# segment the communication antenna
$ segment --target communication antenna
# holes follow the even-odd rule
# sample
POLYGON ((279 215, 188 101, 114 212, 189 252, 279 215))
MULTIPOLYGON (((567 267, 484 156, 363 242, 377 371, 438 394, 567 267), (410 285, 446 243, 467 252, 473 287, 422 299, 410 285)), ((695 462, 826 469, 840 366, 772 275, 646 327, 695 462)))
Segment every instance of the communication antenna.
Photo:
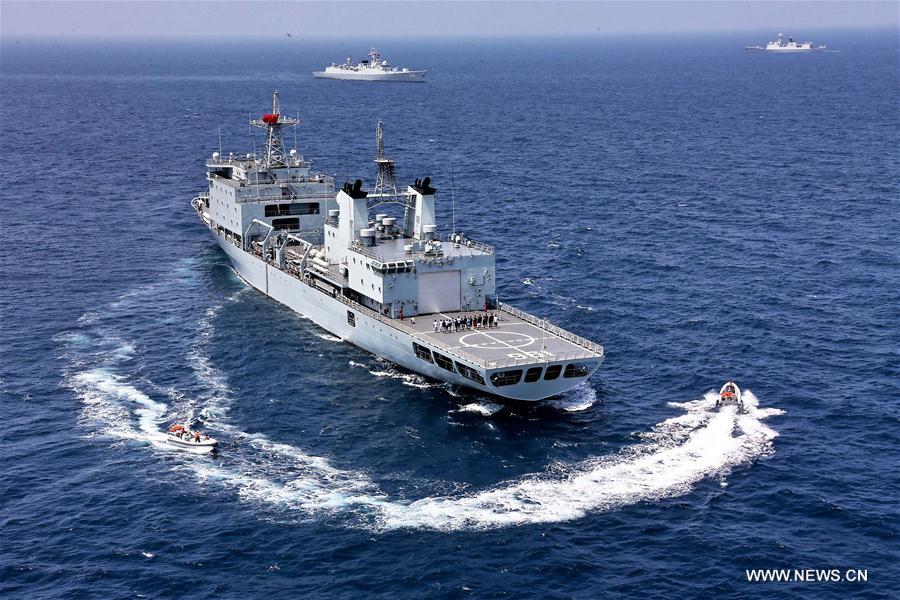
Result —
POLYGON ((219 144, 219 151, 220 157, 222 154, 222 129, 220 126, 218 130, 219 144))

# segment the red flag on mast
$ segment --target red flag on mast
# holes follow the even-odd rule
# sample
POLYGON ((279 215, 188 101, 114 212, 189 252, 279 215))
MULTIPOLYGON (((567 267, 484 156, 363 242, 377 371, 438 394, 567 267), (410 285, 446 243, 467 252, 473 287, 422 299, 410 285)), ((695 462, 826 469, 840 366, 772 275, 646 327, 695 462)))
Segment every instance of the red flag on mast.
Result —
POLYGON ((276 124, 278 122, 279 116, 278 114, 266 114, 262 116, 263 122, 270 125, 276 124))

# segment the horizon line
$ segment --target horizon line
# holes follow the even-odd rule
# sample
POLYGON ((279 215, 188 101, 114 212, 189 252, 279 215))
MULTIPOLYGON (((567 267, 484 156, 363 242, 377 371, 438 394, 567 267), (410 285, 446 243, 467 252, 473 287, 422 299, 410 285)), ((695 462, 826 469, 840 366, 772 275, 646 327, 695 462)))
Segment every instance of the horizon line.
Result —
MULTIPOLYGON (((529 39, 546 40, 565 38, 570 39, 616 38, 637 36, 656 37, 678 37, 682 36, 763 33, 774 35, 769 28, 755 27, 739 27, 715 29, 637 30, 558 32, 514 32, 498 34, 486 34, 478 32, 434 35, 425 33, 417 35, 401 34, 374 35, 367 38, 378 40, 432 40, 436 41, 462 39, 491 40, 525 40, 529 39)), ((0 30, 0 42, 41 41, 61 42, 82 41, 144 42, 151 41, 165 42, 176 41, 202 41, 217 40, 238 43, 249 41, 345 41, 352 38, 359 39, 360 35, 262 34, 243 36, 239 41, 228 33, 153 35, 139 36, 123 34, 117 35, 67 33, 63 34, 4 34, 0 30)), ((811 27, 810 31, 818 33, 829 32, 879 31, 888 32, 900 31, 900 23, 892 24, 874 24, 843 26, 811 27)))

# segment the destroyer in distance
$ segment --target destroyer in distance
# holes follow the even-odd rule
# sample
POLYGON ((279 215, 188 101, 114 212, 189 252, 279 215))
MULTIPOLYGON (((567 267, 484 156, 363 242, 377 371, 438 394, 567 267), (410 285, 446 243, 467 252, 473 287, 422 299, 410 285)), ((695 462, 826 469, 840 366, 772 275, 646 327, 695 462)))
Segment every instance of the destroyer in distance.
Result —
POLYGON ((370 193, 363 190, 359 180, 336 191, 332 177, 313 171, 296 149, 286 152, 282 131, 300 122, 281 113, 278 92, 274 94, 271 112, 250 123, 267 131, 265 155, 225 156, 215 152, 207 163, 208 192, 193 198, 192 206, 228 257, 236 272, 249 284, 346 341, 421 375, 511 399, 533 401, 556 395, 585 381, 597 370, 603 358, 603 347, 497 300, 494 248, 453 233, 439 237, 435 220, 435 190, 427 177, 399 192, 394 181, 394 162, 384 155, 380 122, 377 131, 378 182, 370 193), (376 209, 402 212, 402 223, 376 209))

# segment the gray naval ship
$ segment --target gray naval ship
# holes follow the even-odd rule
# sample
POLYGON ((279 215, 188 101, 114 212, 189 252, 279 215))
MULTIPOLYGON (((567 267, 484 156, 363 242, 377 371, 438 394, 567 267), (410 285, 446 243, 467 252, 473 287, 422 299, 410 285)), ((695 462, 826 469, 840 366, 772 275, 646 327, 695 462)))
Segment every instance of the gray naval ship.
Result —
POLYGON ((384 154, 381 122, 376 129, 376 163, 379 171, 373 191, 366 192, 359 179, 337 191, 331 176, 313 171, 296 149, 285 151, 283 129, 297 126, 300 120, 283 115, 277 91, 270 111, 250 123, 266 131, 267 140, 263 156, 214 153, 207 162, 208 191, 192 199, 192 207, 224 251, 238 274, 249 284, 346 341, 421 375, 510 399, 533 401, 553 396, 584 382, 597 370, 605 354, 601 346, 497 300, 494 248, 454 232, 439 236, 435 216, 435 189, 427 176, 399 192, 394 179, 394 162, 384 154), (403 214, 401 222, 378 209, 403 214))

